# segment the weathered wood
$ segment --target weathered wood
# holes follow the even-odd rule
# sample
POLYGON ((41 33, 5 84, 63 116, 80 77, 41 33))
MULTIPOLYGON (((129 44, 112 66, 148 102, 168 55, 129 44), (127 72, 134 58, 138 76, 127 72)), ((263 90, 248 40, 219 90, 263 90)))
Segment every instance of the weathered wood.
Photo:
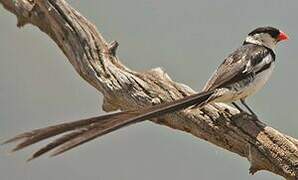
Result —
MULTIPOLYGON (((195 93, 191 88, 183 84, 172 81, 171 79, 162 69, 158 68, 145 72, 136 72, 124 66, 116 55, 116 51, 118 46, 118 42, 107 43, 98 31, 95 26, 63 0, 0 0, 5 9, 15 14, 18 20, 18 28, 27 24, 31 24, 39 28, 53 39, 63 52, 80 76, 104 95, 103 108, 105 111, 124 110, 138 108, 158 103, 175 100, 191 94, 195 93)), ((189 109, 168 115, 158 119, 152 119, 153 122, 190 133, 197 137, 205 140, 248 159, 251 165, 250 170, 252 174, 260 170, 266 170, 282 176, 287 179, 298 179, 298 140, 289 136, 283 134, 261 122, 246 114, 241 114, 233 108, 227 105, 219 103, 214 105, 208 105, 201 110, 195 109, 189 109)))

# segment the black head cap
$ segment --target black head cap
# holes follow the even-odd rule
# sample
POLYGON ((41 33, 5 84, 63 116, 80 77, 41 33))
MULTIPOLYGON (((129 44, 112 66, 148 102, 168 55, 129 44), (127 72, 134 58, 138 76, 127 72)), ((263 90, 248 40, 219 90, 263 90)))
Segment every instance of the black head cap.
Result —
POLYGON ((247 35, 253 36, 253 35, 262 33, 266 33, 270 34, 273 38, 277 38, 279 36, 280 32, 278 29, 268 26, 266 27, 260 27, 254 30, 247 35))

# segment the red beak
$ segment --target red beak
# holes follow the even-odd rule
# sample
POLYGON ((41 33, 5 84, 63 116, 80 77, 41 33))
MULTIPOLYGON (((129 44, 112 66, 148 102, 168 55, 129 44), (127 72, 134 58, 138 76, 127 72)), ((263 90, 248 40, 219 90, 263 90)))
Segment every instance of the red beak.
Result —
POLYGON ((288 35, 281 31, 280 32, 277 38, 278 41, 288 40, 289 39, 288 35))

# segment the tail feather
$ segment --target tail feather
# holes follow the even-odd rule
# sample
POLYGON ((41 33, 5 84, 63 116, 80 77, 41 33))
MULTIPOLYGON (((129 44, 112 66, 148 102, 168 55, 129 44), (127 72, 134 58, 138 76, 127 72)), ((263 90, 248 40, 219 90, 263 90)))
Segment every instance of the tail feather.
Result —
POLYGON ((209 100, 213 93, 213 91, 208 92, 204 92, 189 96, 172 102, 164 103, 145 108, 139 110, 120 112, 92 118, 80 120, 68 123, 65 123, 44 128, 34 130, 30 132, 26 132, 16 136, 4 142, 3 144, 20 141, 12 151, 16 151, 48 138, 61 134, 64 134, 52 142, 37 151, 33 154, 29 160, 35 159, 43 154, 53 150, 52 156, 55 156, 93 139, 116 130, 128 125, 132 124, 179 110, 186 108, 193 105, 199 104, 199 106, 205 104, 209 100))
POLYGON ((23 141, 17 145, 12 151, 17 151, 35 143, 48 138, 64 133, 68 131, 74 130, 79 128, 83 128, 83 127, 97 122, 106 121, 112 118, 115 118, 125 113, 126 112, 120 112, 118 113, 110 114, 97 117, 90 118, 76 121, 68 123, 64 123, 56 125, 38 129, 34 130, 30 132, 26 132, 18 135, 10 139, 9 139, 2 143, 2 144, 6 144, 19 141, 23 141))
POLYGON ((51 156, 55 156, 60 154, 73 148, 79 145, 94 139, 98 137, 113 131, 122 127, 122 125, 126 123, 121 119, 117 119, 117 123, 116 121, 111 121, 103 123, 104 122, 95 123, 80 129, 71 132, 57 139, 40 149, 36 152, 28 159, 29 161, 34 159, 42 155, 43 154, 55 149, 55 150, 51 155, 51 156))
POLYGON ((68 141, 69 141, 74 138, 82 134, 87 130, 85 129, 81 129, 83 130, 79 130, 66 134, 43 147, 41 148, 37 151, 32 154, 32 156, 26 161, 30 161, 54 149, 62 144, 63 144, 68 141))

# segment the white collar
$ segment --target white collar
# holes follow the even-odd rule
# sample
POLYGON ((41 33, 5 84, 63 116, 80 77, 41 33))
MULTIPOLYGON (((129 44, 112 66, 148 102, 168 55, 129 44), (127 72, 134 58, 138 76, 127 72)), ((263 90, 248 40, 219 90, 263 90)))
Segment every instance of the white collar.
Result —
POLYGON ((245 42, 258 45, 263 46, 264 46, 270 49, 275 53, 275 48, 274 47, 270 47, 259 41, 255 39, 250 36, 247 36, 245 40, 245 42))

